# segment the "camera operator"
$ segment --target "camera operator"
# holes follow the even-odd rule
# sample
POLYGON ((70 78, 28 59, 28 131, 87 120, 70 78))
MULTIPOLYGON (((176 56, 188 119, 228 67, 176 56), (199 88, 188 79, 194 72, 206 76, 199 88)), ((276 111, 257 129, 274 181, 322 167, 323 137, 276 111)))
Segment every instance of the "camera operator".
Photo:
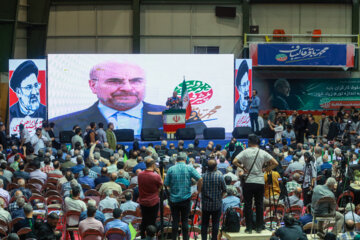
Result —
POLYGON ((294 217, 289 214, 285 214, 284 218, 284 222, 285 226, 278 229, 273 233, 273 236, 275 236, 279 238, 280 239, 293 239, 304 240, 308 238, 306 236, 302 229, 301 225, 294 217))
POLYGON ((314 158, 309 152, 305 152, 304 155, 305 164, 304 169, 304 178, 302 188, 303 188, 304 204, 305 205, 311 203, 312 193, 313 189, 316 185, 317 171, 314 158))
POLYGON ((257 133, 260 131, 259 127, 258 118, 260 102, 260 98, 257 95, 257 90, 255 89, 253 89, 251 98, 248 98, 249 111, 251 126, 253 133, 257 133), (255 127, 256 125, 256 129, 255 131, 255 127))
POLYGON ((342 124, 341 127, 343 127, 343 132, 342 141, 344 146, 350 146, 351 144, 355 144, 358 133, 357 135, 357 126, 353 121, 349 120, 347 120, 347 122, 342 124))

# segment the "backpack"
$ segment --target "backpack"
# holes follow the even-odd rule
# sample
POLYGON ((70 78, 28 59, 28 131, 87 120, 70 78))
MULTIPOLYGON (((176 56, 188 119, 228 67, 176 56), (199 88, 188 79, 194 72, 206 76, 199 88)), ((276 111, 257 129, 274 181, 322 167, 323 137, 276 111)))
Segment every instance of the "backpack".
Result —
POLYGON ((226 211, 224 217, 223 225, 222 227, 222 231, 227 232, 239 232, 240 230, 240 217, 239 217, 237 212, 233 208, 229 207, 226 211))

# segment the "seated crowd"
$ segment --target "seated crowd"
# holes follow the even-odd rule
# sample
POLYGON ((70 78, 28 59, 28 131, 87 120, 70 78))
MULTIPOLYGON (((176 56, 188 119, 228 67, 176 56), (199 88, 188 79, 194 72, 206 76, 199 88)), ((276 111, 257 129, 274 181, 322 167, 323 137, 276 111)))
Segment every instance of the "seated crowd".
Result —
MULTIPOLYGON (((2 141, 0 147, 0 237, 10 239, 93 239, 154 239, 162 233, 167 238, 175 239, 180 235, 184 239, 200 234, 203 240, 210 234, 212 239, 217 239, 221 228, 225 229, 226 219, 232 209, 236 211, 239 224, 246 227, 246 233, 259 232, 267 228, 273 232, 271 239, 307 239, 307 234, 313 233, 322 239, 358 239, 357 232, 360 228, 360 164, 358 160, 360 145, 357 112, 340 111, 336 117, 327 117, 324 113, 318 126, 313 116, 294 113, 289 116, 274 109, 269 115, 267 123, 257 133, 273 134, 268 143, 262 145, 250 141, 248 146, 234 138, 224 146, 216 145, 210 140, 205 148, 199 147, 199 140, 195 139, 193 143, 187 144, 182 140, 169 144, 164 139, 158 146, 151 143, 142 146, 135 140, 130 151, 117 143, 113 124, 109 124, 105 132, 102 124, 90 123, 84 134, 78 126, 74 126, 71 144, 60 144, 54 137, 53 124, 44 123, 32 136, 20 125, 20 141, 2 141), (243 157, 244 150, 251 148, 261 148, 269 164, 254 168, 264 185, 253 203, 241 180, 249 174, 244 158, 255 159, 258 155, 243 157), (259 201, 262 205, 262 219, 252 220, 259 201), (160 193, 165 202, 160 207, 160 193), (243 203, 251 206, 245 210, 243 203), (164 217, 160 222, 160 211, 164 217), (164 170, 162 179, 160 168, 164 170)), ((2 123, 0 131, 6 131, 2 123)))

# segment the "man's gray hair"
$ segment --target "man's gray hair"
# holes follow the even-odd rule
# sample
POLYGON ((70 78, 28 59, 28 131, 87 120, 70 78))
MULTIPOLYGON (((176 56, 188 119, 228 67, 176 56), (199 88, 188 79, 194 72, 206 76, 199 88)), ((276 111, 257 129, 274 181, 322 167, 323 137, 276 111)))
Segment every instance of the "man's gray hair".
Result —
POLYGON ((94 159, 99 160, 100 158, 100 153, 99 152, 95 152, 94 155, 94 159))
POLYGON ((322 148, 318 146, 316 147, 315 148, 315 154, 322 154, 322 148))
POLYGON ((334 187, 336 183, 336 179, 332 177, 331 177, 327 179, 325 185, 329 187, 329 188, 333 188, 334 187))
POLYGON ((25 215, 31 213, 33 210, 33 208, 31 204, 27 203, 28 204, 25 204, 23 208, 25 215))
POLYGON ((111 196, 113 194, 113 190, 111 189, 109 189, 105 191, 105 196, 111 196))
POLYGON ((90 206, 96 207, 96 201, 92 199, 89 199, 87 203, 87 207, 92 207, 90 206))
POLYGON ((19 205, 17 206, 21 208, 22 207, 25 205, 25 199, 23 197, 19 197, 18 199, 17 197, 16 204, 19 205))
POLYGON ((144 163, 145 162, 149 159, 154 159, 150 156, 146 156, 144 159, 144 163))
POLYGON ((161 142, 161 146, 167 146, 167 142, 168 141, 164 140, 161 142))
POLYGON ((339 148, 335 148, 334 152, 335 152, 336 155, 340 155, 341 153, 341 149, 339 148))
POLYGON ((226 172, 228 173, 233 171, 233 168, 230 166, 226 168, 226 172))
POLYGON ((120 157, 119 153, 114 153, 113 155, 115 159, 116 162, 120 157))
POLYGON ((122 168, 120 171, 119 169, 118 176, 120 178, 124 178, 125 176, 125 172, 122 168))
POLYGON ((152 153, 152 158, 156 161, 158 161, 158 154, 156 153, 152 153))
POLYGON ((191 144, 188 145, 188 149, 194 149, 194 144, 189 143, 191 144))

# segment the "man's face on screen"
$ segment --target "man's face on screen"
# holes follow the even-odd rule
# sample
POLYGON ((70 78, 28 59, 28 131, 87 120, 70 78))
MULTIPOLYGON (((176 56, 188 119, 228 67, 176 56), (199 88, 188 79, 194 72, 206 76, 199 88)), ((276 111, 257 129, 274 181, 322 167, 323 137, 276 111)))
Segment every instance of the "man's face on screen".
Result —
POLYGON ((106 63, 96 66, 95 73, 93 79, 89 81, 90 87, 93 93, 96 94, 100 102, 109 107, 121 111, 125 111, 138 105, 145 98, 145 74, 143 69, 136 65, 129 64, 125 63, 121 64, 120 63, 110 62, 111 63, 106 63))
POLYGON ((31 74, 26 78, 22 81, 20 86, 16 91, 17 96, 22 105, 26 110, 31 111, 35 111, 39 108, 40 102, 40 93, 39 91, 41 87, 41 83, 38 83, 37 78, 35 74, 31 74))
POLYGON ((240 100, 240 108, 242 111, 246 110, 248 103, 248 101, 244 98, 249 96, 249 84, 250 84, 248 79, 248 75, 247 73, 241 78, 241 82, 239 87, 238 85, 240 100))

